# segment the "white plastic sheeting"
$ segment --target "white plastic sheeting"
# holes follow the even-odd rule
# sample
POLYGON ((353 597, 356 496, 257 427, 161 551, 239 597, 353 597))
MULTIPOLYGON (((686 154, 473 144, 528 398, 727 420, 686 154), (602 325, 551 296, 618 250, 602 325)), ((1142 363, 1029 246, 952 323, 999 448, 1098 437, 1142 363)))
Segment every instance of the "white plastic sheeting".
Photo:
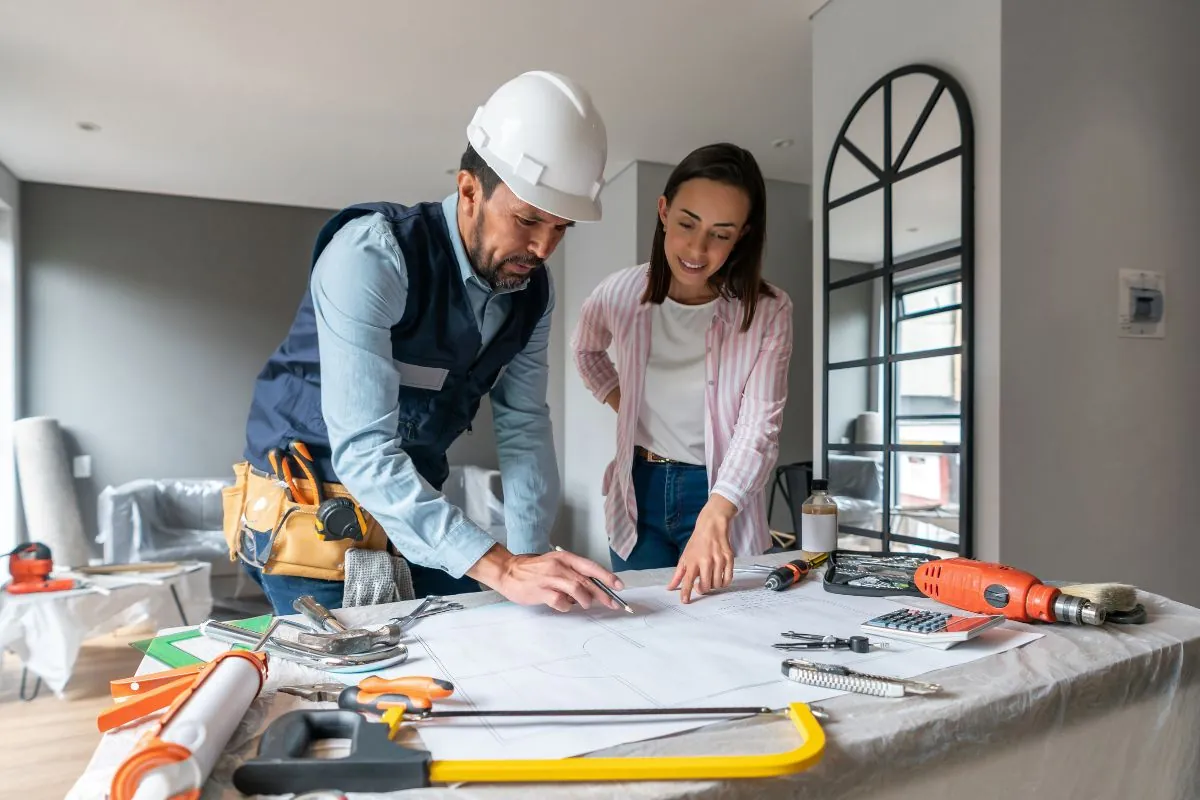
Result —
POLYGON ((221 489, 232 484, 232 480, 204 479, 149 480, 143 479, 116 486, 108 486, 100 493, 98 501, 99 542, 103 548, 105 563, 127 563, 151 561, 204 560, 228 559, 228 548, 223 537, 221 489))
MULTIPOLYGON (((1015 797, 1054 797, 1058 800, 1133 798, 1140 800, 1191 800, 1200 792, 1200 610, 1144 593, 1139 598, 1150 614, 1146 625, 1093 627, 1017 626, 1047 634, 1031 645, 966 665, 927 674, 946 690, 941 696, 889 699, 847 694, 819 704, 833 716, 823 724, 828 740, 822 761, 808 772, 789 777, 753 780, 523 785, 472 785, 399 794, 351 794, 351 798, 408 797, 489 800, 632 798, 636 800, 799 798, 803 800, 895 800, 918 797, 928 800, 1011 800, 1015 797)), ((711 725, 682 735, 624 745, 595 755, 650 756, 777 752, 797 745, 789 724, 781 719, 757 718, 711 725)), ((232 770, 254 752, 267 722, 300 705, 297 698, 273 693, 280 684, 321 680, 318 674, 299 676, 291 665, 278 666, 236 733, 203 792, 205 800, 241 797, 231 784, 232 770)), ((105 735, 89 766, 69 795, 69 800, 97 800, 142 730, 135 727, 105 735)), ((400 604, 348 609, 338 615, 350 627, 377 622, 413 609, 417 601, 400 604)), ((630 586, 665 585, 672 569, 624 573, 623 578, 630 586)), ((455 597, 469 607, 503 600, 496 593, 489 592, 455 597)), ((783 563, 792 554, 782 553, 738 562, 783 563)), ((697 669, 682 652, 680 669, 697 669)), ((160 668, 144 660, 143 671, 160 668)))
POLYGON ((58 421, 50 417, 30 417, 13 422, 13 444, 22 504, 29 541, 40 542, 49 547, 55 564, 74 567, 88 565, 89 552, 65 444, 58 421))
POLYGON ((169 572, 132 576, 88 576, 94 587, 71 591, 20 595, 0 594, 0 658, 7 650, 16 655, 30 672, 30 682, 39 677, 50 690, 61 696, 71 677, 82 643, 87 639, 127 626, 147 623, 155 629, 181 625, 180 612, 170 590, 173 586, 190 624, 202 622, 212 612, 212 598, 209 586, 209 565, 200 563, 169 572))

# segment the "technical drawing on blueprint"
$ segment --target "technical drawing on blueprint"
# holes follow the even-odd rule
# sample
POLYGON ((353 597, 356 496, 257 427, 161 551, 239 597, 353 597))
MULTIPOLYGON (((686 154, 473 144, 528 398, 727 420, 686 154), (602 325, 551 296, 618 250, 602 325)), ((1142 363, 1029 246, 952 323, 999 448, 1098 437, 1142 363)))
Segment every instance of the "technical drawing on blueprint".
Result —
MULTIPOLYGON (((525 607, 506 602, 424 619, 409 631, 411 660, 381 675, 430 675, 452 681, 455 695, 438 703, 437 708, 534 709, 665 707, 729 705, 781 708, 792 702, 815 702, 843 693, 794 683, 781 675, 781 661, 791 655, 772 648, 784 630, 846 637, 860 633, 861 622, 898 607, 886 599, 827 594, 816 580, 780 593, 761 589, 761 577, 737 577, 728 589, 685 604, 663 587, 644 587, 621 592, 637 614, 598 608, 560 613, 544 607, 525 607)), ((492 718, 430 720, 418 724, 422 741, 436 759, 562 758, 698 727, 720 719, 711 717, 492 718)), ((892 640, 886 648, 860 654, 844 651, 816 651, 804 657, 902 679, 965 663, 1016 647, 1041 637, 999 627, 947 651, 892 640)))

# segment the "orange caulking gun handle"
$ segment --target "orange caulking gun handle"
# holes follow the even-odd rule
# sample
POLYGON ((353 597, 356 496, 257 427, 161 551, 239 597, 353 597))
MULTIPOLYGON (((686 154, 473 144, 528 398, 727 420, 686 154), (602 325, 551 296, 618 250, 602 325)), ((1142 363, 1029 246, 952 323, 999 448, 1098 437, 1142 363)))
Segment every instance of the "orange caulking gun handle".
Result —
POLYGON ((97 723, 99 731, 105 732, 142 718, 158 710, 168 707, 181 693, 189 688, 196 680, 195 676, 189 677, 185 676, 138 695, 132 699, 112 706, 99 714, 97 723))

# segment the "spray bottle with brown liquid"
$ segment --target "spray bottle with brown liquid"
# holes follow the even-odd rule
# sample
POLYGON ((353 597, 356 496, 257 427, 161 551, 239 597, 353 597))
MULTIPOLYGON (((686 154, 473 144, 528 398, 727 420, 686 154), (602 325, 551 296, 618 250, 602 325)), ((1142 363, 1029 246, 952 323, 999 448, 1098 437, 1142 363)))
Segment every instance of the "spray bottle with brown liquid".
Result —
POLYGON ((801 526, 801 550, 811 553, 827 553, 836 549, 838 540, 837 505, 828 492, 828 481, 823 479, 813 479, 811 494, 802 505, 801 526))

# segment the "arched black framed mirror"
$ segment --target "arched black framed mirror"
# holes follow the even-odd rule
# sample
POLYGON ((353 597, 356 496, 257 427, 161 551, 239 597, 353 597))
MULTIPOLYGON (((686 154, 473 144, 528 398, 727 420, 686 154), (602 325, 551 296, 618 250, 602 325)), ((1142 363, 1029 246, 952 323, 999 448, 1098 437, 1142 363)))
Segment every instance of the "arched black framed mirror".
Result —
POLYGON ((960 85, 946 71, 914 64, 884 75, 858 100, 838 132, 826 170, 822 202, 824 293, 823 421, 822 473, 839 505, 839 548, 864 550, 910 551, 969 556, 973 555, 972 372, 974 237, 974 137, 970 105, 960 85))

